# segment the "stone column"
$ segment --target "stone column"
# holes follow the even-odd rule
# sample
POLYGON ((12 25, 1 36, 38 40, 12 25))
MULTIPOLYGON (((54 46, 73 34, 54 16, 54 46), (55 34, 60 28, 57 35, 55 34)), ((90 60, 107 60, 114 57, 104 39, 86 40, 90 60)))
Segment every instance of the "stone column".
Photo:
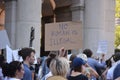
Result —
MULTIPOLYGON (((75 21, 83 23, 82 24, 82 28, 83 30, 84 22, 84 10, 85 6, 84 3, 85 5, 84 0, 72 0, 72 4, 71 8, 72 14, 72 21, 75 21)), ((79 54, 77 53, 81 53, 81 52, 83 48, 83 46, 81 49, 77 50, 72 50, 72 53, 79 54)), ((83 39, 83 36, 79 37, 83 39)), ((84 45, 84 44, 83 43, 83 45, 84 45)))
POLYGON ((35 39, 33 41, 33 47, 36 51, 38 57, 40 54, 40 45, 41 31, 40 33, 41 29, 41 0, 18 0, 17 3, 17 13, 16 20, 17 18, 16 23, 17 23, 16 28, 16 48, 29 47, 30 37, 31 27, 35 28, 35 39))
POLYGON ((14 50, 16 46, 16 36, 15 38, 16 34, 16 4, 17 0, 5 0, 5 29, 7 30, 8 36, 11 44, 10 48, 11 46, 14 50))
POLYGON ((72 21, 82 21, 80 22, 85 23, 83 22, 84 20, 84 6, 85 8, 84 4, 84 0, 72 0, 72 4, 71 8, 72 12, 72 21))
POLYGON ((84 25, 83 29, 84 28, 83 32, 84 36, 83 40, 84 42, 84 48, 89 48, 95 53, 96 53, 98 46, 98 42, 101 41, 107 41, 108 43, 108 56, 112 56, 110 55, 113 54, 114 48, 114 20, 115 20, 114 16, 115 10, 114 12, 115 6, 115 0, 85 0, 85 14, 84 21, 84 25))

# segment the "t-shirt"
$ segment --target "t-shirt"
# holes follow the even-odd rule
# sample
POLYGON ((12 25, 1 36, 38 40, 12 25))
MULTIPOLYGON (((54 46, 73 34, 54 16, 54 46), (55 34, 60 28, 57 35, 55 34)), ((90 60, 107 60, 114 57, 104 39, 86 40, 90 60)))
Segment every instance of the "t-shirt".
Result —
POLYGON ((24 72, 25 72, 22 80, 32 80, 32 73, 29 68, 28 65, 24 64, 23 63, 24 67, 24 72))
POLYGON ((9 80, 19 80, 21 79, 13 78, 9 78, 9 80))
POLYGON ((120 63, 119 63, 114 70, 113 79, 115 79, 119 77, 120 77, 120 63))
POLYGON ((68 80, 88 80, 88 79, 85 75, 81 74, 80 75, 74 76, 70 76, 69 75, 68 80))

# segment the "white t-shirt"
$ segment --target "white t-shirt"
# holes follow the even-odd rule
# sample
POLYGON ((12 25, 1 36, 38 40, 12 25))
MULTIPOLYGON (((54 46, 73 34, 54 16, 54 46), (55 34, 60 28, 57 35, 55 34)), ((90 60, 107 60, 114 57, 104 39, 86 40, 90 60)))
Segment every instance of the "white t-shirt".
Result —
POLYGON ((9 78, 9 80, 19 80, 21 79, 13 78, 9 78))

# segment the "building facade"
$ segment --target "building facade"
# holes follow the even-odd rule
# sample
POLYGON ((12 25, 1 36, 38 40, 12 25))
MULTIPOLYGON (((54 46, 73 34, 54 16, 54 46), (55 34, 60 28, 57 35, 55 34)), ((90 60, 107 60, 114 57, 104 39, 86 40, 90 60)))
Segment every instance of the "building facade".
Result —
POLYGON ((96 55, 97 51, 99 42, 103 41, 107 43, 107 52, 109 55, 109 56, 114 53, 114 34, 115 16, 114 18, 115 10, 115 0, 54 0, 56 4, 56 8, 54 11, 50 9, 49 4, 51 7, 51 4, 45 0, 5 0, 5 29, 7 30, 10 42, 11 42, 11 46, 14 50, 15 49, 23 47, 28 47, 29 45, 30 37, 30 33, 31 27, 34 27, 35 29, 35 38, 33 41, 33 47, 36 49, 38 57, 41 51, 42 53, 40 54, 45 55, 44 48, 44 24, 54 22, 53 19, 54 12, 56 15, 56 22, 73 21, 80 21, 82 22, 83 30, 83 36, 80 37, 83 39, 83 45, 82 50, 86 48, 90 48, 96 55), (46 3, 49 8, 46 9, 46 3), (45 10, 49 11, 46 14, 45 10))

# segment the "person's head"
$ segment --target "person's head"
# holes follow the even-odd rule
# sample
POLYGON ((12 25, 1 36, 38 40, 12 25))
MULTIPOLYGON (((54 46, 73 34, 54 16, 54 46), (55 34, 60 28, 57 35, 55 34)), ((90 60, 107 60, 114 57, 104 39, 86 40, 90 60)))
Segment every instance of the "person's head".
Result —
POLYGON ((22 48, 18 53, 21 57, 22 55, 23 61, 27 61, 29 64, 33 64, 35 60, 35 50, 34 50, 31 48, 22 48))
POLYGON ((46 58, 47 67, 50 68, 50 64, 53 59, 57 57, 58 57, 58 52, 56 51, 51 51, 49 54, 47 60, 46 58))
POLYGON ((82 58, 76 57, 73 61, 73 62, 72 66, 74 71, 77 72, 83 72, 84 70, 83 71, 84 68, 83 67, 86 63, 85 64, 84 60, 80 59, 82 58))
POLYGON ((40 64, 41 62, 41 58, 39 56, 37 59, 37 63, 40 64))
POLYGON ((71 69, 72 67, 72 63, 75 57, 76 58, 77 57, 76 54, 72 54, 70 57, 69 61, 71 61, 70 66, 71 69))
POLYGON ((83 49, 83 54, 84 54, 88 57, 92 57, 93 53, 90 49, 85 49, 84 51, 83 49))
POLYGON ((58 51, 50 51, 49 55, 48 56, 48 57, 53 58, 57 57, 58 55, 58 51))
POLYGON ((47 67, 50 68, 50 65, 51 61, 56 57, 52 58, 54 57, 49 57, 46 59, 47 67))
POLYGON ((9 72, 8 74, 9 70, 9 64, 7 63, 3 63, 1 67, 2 67, 2 72, 4 77, 7 77, 5 76, 9 77, 9 72))
POLYGON ((4 75, 5 76, 12 77, 20 79, 22 79, 24 74, 24 68, 22 63, 18 61, 12 61, 12 62, 8 64, 4 64, 2 67, 2 71, 4 75))
POLYGON ((117 49, 114 50, 115 54, 116 52, 120 52, 120 49, 115 48, 117 49))
POLYGON ((120 52, 116 52, 113 56, 113 59, 116 63, 119 59, 120 61, 120 52))
POLYGON ((66 58, 62 57, 58 57, 58 58, 53 59, 50 64, 50 69, 54 77, 55 76, 59 76, 66 77, 67 73, 69 69, 69 62, 66 58))

